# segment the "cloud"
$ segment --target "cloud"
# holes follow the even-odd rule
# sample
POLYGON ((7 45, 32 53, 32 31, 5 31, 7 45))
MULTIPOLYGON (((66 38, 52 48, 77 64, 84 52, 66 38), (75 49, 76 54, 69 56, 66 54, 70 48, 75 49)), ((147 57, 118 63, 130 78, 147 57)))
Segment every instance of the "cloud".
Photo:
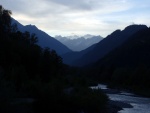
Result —
POLYGON ((69 9, 80 10, 91 10, 92 7, 90 3, 91 3, 91 0, 79 0, 81 1, 73 0, 47 0, 47 1, 55 3, 69 8, 69 9))
POLYGON ((85 33, 91 34, 89 33, 98 35, 99 34, 105 36, 112 32, 114 30, 120 28, 122 29, 133 22, 138 23, 147 24, 150 17, 149 15, 150 13, 150 1, 148 0, 141 1, 139 0, 85 0, 1 0, 1 4, 5 7, 4 8, 12 10, 13 14, 13 17, 23 24, 25 25, 28 24, 33 24, 50 34, 52 36, 61 34, 66 35, 73 33, 73 32, 77 34, 87 34, 85 33))

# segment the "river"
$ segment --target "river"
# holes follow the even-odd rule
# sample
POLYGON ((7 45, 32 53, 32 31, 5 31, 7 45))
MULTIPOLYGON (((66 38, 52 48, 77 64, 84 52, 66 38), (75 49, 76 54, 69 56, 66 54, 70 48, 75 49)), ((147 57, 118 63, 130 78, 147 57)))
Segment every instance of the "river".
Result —
MULTIPOLYGON (((106 93, 110 99, 111 100, 113 101, 126 103, 131 105, 133 107, 127 108, 123 108, 123 110, 121 110, 117 113, 150 113, 150 98, 146 98, 138 96, 134 94, 125 92, 123 91, 119 91, 121 92, 111 93, 106 93)), ((94 87, 91 88, 100 88, 104 90, 108 90, 109 89, 105 86, 107 85, 103 85, 99 84, 98 86, 94 87)))

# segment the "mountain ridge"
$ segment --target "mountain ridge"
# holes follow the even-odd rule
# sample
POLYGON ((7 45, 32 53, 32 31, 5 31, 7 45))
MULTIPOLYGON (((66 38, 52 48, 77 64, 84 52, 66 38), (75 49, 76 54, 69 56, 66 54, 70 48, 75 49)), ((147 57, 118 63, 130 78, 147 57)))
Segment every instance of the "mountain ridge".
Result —
POLYGON ((135 33, 142 29, 147 28, 147 26, 145 25, 129 25, 131 26, 127 26, 124 30, 120 31, 122 30, 117 30, 112 33, 105 38, 103 40, 96 44, 95 48, 93 48, 93 50, 85 54, 79 59, 73 62, 75 63, 72 63, 76 66, 84 66, 95 62, 103 57, 111 51, 117 47, 122 44, 131 36, 135 33))
POLYGON ((58 41, 54 38, 50 36, 45 32, 41 30, 34 25, 26 25, 24 26, 17 21, 18 20, 12 19, 12 24, 16 23, 17 25, 19 30, 23 32, 27 31, 31 33, 35 33, 38 38, 38 42, 37 44, 43 48, 48 47, 51 49, 55 50, 59 55, 66 54, 64 53, 71 52, 71 50, 63 44, 62 43, 58 41))
POLYGON ((112 51, 108 54, 102 59, 97 62, 96 65, 100 65, 107 64, 116 66, 120 67, 125 66, 132 67, 144 64, 145 65, 150 66, 149 61, 150 63, 149 57, 150 55, 148 51, 150 50, 150 32, 150 28, 146 28, 139 31, 133 35, 132 35, 130 39, 129 39, 124 43, 120 46, 116 48, 116 49, 112 51), (141 63, 141 64, 138 63, 142 62, 141 63), (142 63, 143 62, 145 63, 142 63))
POLYGON ((100 35, 98 36, 96 36, 88 34, 87 35, 81 36, 76 36, 78 35, 72 36, 68 36, 64 37, 60 36, 60 35, 55 37, 55 39, 56 39, 65 45, 73 51, 81 51, 93 45, 93 44, 97 43, 103 39, 100 35))

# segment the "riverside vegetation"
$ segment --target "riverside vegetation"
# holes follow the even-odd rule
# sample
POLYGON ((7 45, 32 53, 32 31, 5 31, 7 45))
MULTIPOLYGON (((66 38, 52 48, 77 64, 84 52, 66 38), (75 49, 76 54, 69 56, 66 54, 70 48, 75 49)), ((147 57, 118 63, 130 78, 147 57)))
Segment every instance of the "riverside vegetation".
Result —
POLYGON ((64 64, 62 59, 55 51, 48 48, 42 48, 36 44, 38 40, 35 34, 31 34, 28 32, 22 32, 18 30, 16 24, 11 25, 11 11, 7 10, 0 6, 0 113, 20 113, 18 112, 26 113, 39 113, 43 112, 64 113, 78 113, 82 112, 87 113, 101 113, 106 112, 106 107, 108 99, 107 96, 102 93, 101 90, 93 90, 89 88, 91 81, 87 78, 85 76, 81 75, 77 72, 75 68, 72 68, 64 64), (32 99, 32 102, 18 102, 18 99, 32 99))

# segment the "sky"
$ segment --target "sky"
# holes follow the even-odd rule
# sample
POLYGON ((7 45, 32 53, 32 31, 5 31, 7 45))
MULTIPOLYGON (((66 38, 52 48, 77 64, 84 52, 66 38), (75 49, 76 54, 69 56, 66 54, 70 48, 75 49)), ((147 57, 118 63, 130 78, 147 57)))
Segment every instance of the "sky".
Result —
POLYGON ((149 28, 150 24, 150 0, 0 0, 0 5, 1 5, 6 9, 8 9, 12 11, 12 17, 14 18, 22 24, 25 25, 31 24, 36 26, 47 33, 51 36, 60 35, 64 36, 75 35, 73 34, 80 35, 90 34, 95 35, 100 35, 103 37, 105 37, 117 29, 124 29, 126 26, 134 24, 144 24, 148 26, 149 28))

